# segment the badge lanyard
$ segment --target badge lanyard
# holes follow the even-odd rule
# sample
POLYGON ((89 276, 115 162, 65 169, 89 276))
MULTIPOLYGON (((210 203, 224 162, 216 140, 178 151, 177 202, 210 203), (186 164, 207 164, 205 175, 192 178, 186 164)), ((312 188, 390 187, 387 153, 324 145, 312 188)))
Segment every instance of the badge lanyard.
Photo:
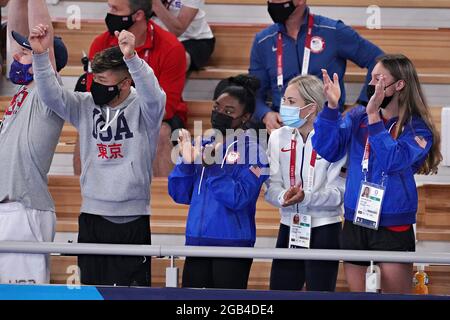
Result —
MULTIPOLYGON (((312 217, 308 215, 299 213, 298 204, 297 205, 297 210, 291 214, 290 232, 289 239, 289 247, 303 247, 308 248, 310 247, 311 229, 311 225, 312 217), (297 222, 293 217, 297 217, 297 222)), ((297 143, 296 138, 296 130, 294 130, 291 137, 290 160, 290 187, 295 186, 295 174, 296 152, 296 147, 297 143)), ((310 191, 312 190, 314 181, 314 173, 317 156, 317 152, 313 149, 311 155, 310 164, 308 174, 308 179, 306 189, 310 191)))
POLYGON ((293 187, 294 187, 296 182, 295 175, 296 155, 296 145, 297 145, 295 129, 294 131, 291 138, 290 157, 290 168, 289 172, 290 178, 290 186, 293 187))
POLYGON ((309 17, 307 34, 306 36, 304 52, 302 67, 302 71, 301 75, 307 75, 308 73, 309 66, 310 60, 311 46, 312 36, 312 32, 314 21, 312 13, 309 17))
MULTIPOLYGON (((381 184, 379 185, 367 182, 367 177, 369 168, 370 146, 367 138, 366 140, 362 162, 362 169, 364 176, 364 180, 361 184, 359 192, 358 200, 354 216, 353 223, 363 227, 378 230, 383 202, 385 191, 384 183, 386 176, 383 170, 381 184)), ((396 124, 396 123, 394 122, 389 129, 389 134, 396 124)))
MULTIPOLYGON (((370 149, 369 138, 367 137, 364 150, 363 158, 361 163, 364 176, 364 181, 367 182, 367 177, 369 169, 369 163, 370 149)), ((396 122, 394 122, 390 127, 388 131, 390 133, 395 126, 396 124, 396 122)), ((381 185, 383 185, 384 181, 385 173, 384 175, 384 171, 382 174, 383 178, 381 185)))
MULTIPOLYGON (((310 14, 308 20, 308 26, 307 33, 305 41, 303 61, 302 66, 302 70, 301 75, 307 75, 309 67, 311 49, 312 31, 314 23, 314 18, 313 14, 310 14)), ((283 50, 282 39, 282 35, 279 31, 277 38, 277 85, 280 91, 282 89, 284 84, 283 73, 283 50)))
POLYGON ((308 173, 307 190, 312 191, 314 182, 314 174, 316 161, 317 157, 317 152, 313 148, 310 161, 310 165, 308 173))
MULTIPOLYGON (((290 167, 289 171, 290 181, 290 186, 292 187, 296 185, 295 171, 296 161, 296 148, 297 144, 296 137, 296 130, 294 130, 291 137, 290 160, 290 167)), ((312 190, 314 181, 314 173, 317 156, 317 152, 313 149, 311 153, 310 165, 309 167, 307 184, 306 185, 306 189, 310 191, 312 190)))
MULTIPOLYGON (((144 60, 146 61, 149 66, 150 64, 149 58, 150 56, 150 49, 146 49, 145 52, 144 56, 144 60)), ((152 24, 150 24, 150 37, 152 45, 153 48, 154 36, 154 28, 152 24)))

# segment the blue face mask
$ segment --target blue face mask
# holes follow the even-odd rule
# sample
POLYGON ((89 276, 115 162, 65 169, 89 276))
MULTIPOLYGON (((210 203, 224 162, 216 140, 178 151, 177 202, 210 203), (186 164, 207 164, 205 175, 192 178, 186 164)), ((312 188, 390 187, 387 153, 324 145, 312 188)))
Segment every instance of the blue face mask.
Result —
POLYGON ((15 60, 14 60, 11 66, 9 76, 12 83, 19 85, 26 85, 33 81, 33 75, 29 73, 29 70, 32 65, 33 64, 23 64, 15 60))
POLYGON ((301 108, 291 106, 283 105, 283 103, 280 107, 280 115, 282 119, 284 125, 287 126, 295 128, 299 128, 303 126, 306 122, 310 114, 303 118, 300 117, 300 110, 307 108, 313 104, 309 104, 301 108))

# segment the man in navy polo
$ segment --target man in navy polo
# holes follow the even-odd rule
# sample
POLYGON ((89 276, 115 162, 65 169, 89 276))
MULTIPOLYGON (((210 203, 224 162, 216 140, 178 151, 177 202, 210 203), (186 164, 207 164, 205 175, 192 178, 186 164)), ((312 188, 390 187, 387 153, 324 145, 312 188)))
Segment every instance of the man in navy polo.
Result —
POLYGON ((354 30, 342 22, 311 13, 309 8, 306 4, 306 0, 268 0, 268 12, 275 23, 258 33, 255 37, 251 53, 249 72, 261 80, 261 87, 258 92, 256 110, 254 117, 257 122, 262 122, 269 131, 279 128, 282 124, 282 120, 278 112, 283 94, 288 82, 294 77, 303 74, 315 75, 322 78, 321 69, 326 69, 329 74, 337 73, 340 80, 342 95, 339 103, 342 110, 345 100, 345 90, 343 80, 348 59, 362 68, 368 68, 366 80, 357 103, 367 103, 366 86, 370 79, 371 71, 376 63, 375 59, 383 53, 381 49, 361 36, 354 30), (270 107, 267 102, 271 96, 272 105, 270 107))

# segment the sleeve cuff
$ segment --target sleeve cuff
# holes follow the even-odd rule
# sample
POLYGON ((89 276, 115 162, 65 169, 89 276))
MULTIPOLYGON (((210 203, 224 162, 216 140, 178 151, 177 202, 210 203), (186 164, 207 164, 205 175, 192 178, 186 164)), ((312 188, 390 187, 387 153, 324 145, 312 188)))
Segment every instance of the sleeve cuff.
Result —
POLYGON ((304 197, 303 201, 299 203, 299 206, 302 207, 307 207, 309 205, 311 198, 311 192, 309 191, 304 191, 305 196, 304 197))
POLYGON ((136 72, 136 71, 140 69, 143 63, 142 59, 138 57, 137 53, 135 53, 133 57, 129 59, 123 58, 129 69, 130 73, 136 72))
POLYGON ((381 121, 371 124, 369 124, 368 127, 369 136, 373 136, 378 134, 384 131, 386 131, 386 129, 384 126, 383 121, 381 121))
POLYGON ((326 102, 322 111, 319 115, 322 118, 333 121, 337 121, 339 118, 339 108, 333 109, 328 106, 328 102, 326 102))
POLYGON ((39 54, 33 53, 32 57, 33 59, 33 69, 39 73, 39 71, 41 72, 47 70, 52 67, 51 66, 49 54, 49 50, 46 50, 48 51, 39 54))
POLYGON ((284 190, 279 194, 278 199, 279 204, 281 207, 284 203, 284 196, 287 191, 288 190, 284 190))
POLYGON ((263 119, 268 112, 272 111, 268 106, 264 104, 262 105, 257 103, 255 114, 255 118, 260 122, 264 121, 263 120, 263 119))

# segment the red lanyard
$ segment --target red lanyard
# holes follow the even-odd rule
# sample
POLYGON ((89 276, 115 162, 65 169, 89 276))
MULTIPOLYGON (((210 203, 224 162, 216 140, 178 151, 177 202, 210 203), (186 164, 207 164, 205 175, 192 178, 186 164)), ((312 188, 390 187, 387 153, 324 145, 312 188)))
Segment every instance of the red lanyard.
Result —
POLYGON ((311 191, 313 189, 314 179, 315 163, 316 165, 317 153, 313 148, 311 156, 310 165, 308 173, 308 178, 306 187, 306 189, 304 185, 303 187, 306 191, 307 190, 311 191))
MULTIPOLYGON (((370 146, 369 141, 369 137, 367 137, 364 150, 363 159, 361 164, 362 166, 362 170, 365 175, 365 180, 367 179, 367 175, 369 167, 370 146)), ((396 122, 394 122, 390 127, 388 131, 390 133, 395 126, 396 124, 396 122)))
MULTIPOLYGON (((152 44, 152 49, 154 45, 154 28, 152 24, 150 24, 150 31, 149 29, 150 35, 150 40, 152 44)), ((146 61, 149 66, 150 64, 150 49, 146 49, 145 52, 144 57, 144 61, 146 61)))
POLYGON ((312 30, 314 22, 312 13, 309 18, 308 25, 308 29, 305 41, 305 45, 303 58, 302 69, 302 75, 306 75, 308 74, 310 59, 311 48, 312 34, 312 30))
POLYGON ((290 178, 290 185, 291 187, 295 186, 296 178, 295 180, 295 175, 296 155, 296 148, 297 142, 295 139, 295 135, 294 133, 291 140, 290 157, 290 172, 289 170, 290 178))
MULTIPOLYGON (((292 187, 296 185, 295 173, 296 157, 296 150, 297 142, 295 137, 296 137, 295 133, 293 133, 291 138, 290 157, 290 168, 289 172, 290 180, 290 186, 292 187)), ((317 152, 313 149, 311 154, 310 165, 308 176, 307 186, 305 187, 309 190, 312 190, 313 183, 314 177, 314 173, 317 156, 317 152)))
POLYGON ((278 33, 277 42, 277 85, 280 90, 282 89, 283 85, 283 71, 282 58, 283 54, 282 43, 282 34, 280 33, 278 33))
MULTIPOLYGON (((307 33, 305 41, 303 61, 301 74, 304 75, 308 74, 309 65, 310 59, 310 49, 312 37, 312 31, 314 23, 314 14, 309 14, 308 22, 308 26, 307 33)), ((277 43, 277 51, 276 49, 277 55, 277 85, 280 90, 282 89, 284 84, 283 75, 283 55, 282 34, 278 32, 277 43)))

